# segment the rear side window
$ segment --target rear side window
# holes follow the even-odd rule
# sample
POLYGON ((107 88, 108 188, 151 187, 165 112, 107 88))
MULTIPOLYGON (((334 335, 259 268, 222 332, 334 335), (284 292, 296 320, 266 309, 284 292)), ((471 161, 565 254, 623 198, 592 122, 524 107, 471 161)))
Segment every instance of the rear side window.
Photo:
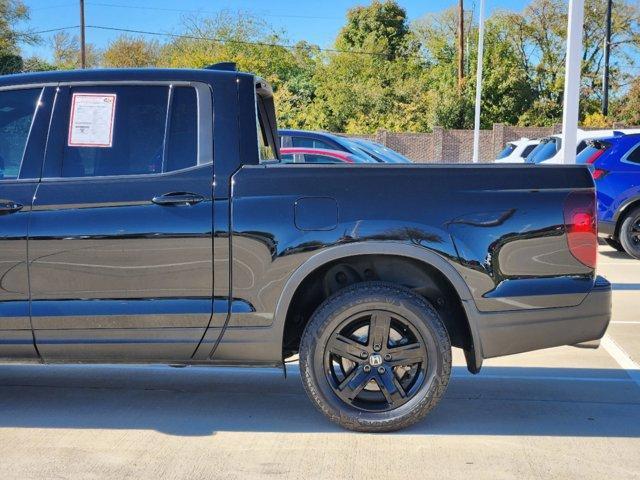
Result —
POLYGON ((521 158, 526 158, 533 150, 536 146, 537 145, 533 144, 525 147, 525 148, 521 154, 521 158))
POLYGON ((323 141, 305 137, 297 137, 293 136, 292 139, 292 146, 295 148, 312 148, 327 149, 332 150, 336 148, 333 145, 323 141))
POLYGON ((529 163, 540 163, 549 159, 553 157, 558 151, 556 139, 552 138, 544 141, 539 144, 531 153, 526 160, 529 163))
POLYGON ((29 133, 42 89, 26 89, 0 92, 0 179, 14 179, 18 177, 29 133))
POLYGON ((56 112, 56 121, 64 122, 66 132, 62 149, 62 160, 61 177, 122 176, 168 172, 195 166, 198 160, 197 131, 197 95, 192 87, 172 87, 167 86, 86 86, 70 88, 60 112, 56 112), (110 110, 103 106, 94 106, 91 99, 113 105, 110 110))
POLYGON ((172 171, 184 169, 193 166, 197 164, 198 145, 197 116, 197 95, 195 89, 188 87, 178 87, 174 89, 171 101, 171 113, 169 122, 166 157, 164 171, 172 171))
POLYGON ((639 164, 640 164, 640 143, 635 145, 630 153, 626 156, 625 161, 632 163, 639 164))

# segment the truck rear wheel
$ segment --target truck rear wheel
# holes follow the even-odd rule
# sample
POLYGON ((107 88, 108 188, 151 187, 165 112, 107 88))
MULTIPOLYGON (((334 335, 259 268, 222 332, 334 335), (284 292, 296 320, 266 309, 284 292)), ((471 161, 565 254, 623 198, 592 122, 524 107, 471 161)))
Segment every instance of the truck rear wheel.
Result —
POLYGON ((640 259, 640 207, 638 207, 629 212, 625 217, 620 228, 619 240, 625 252, 636 259, 640 259))
POLYGON ((446 389, 451 371, 451 346, 447 332, 437 312, 424 298, 403 287, 380 282, 368 282, 354 285, 338 292, 323 302, 313 315, 304 331, 300 347, 300 367, 304 388, 315 406, 332 421, 351 431, 384 432, 402 429, 422 419, 439 401, 446 389))

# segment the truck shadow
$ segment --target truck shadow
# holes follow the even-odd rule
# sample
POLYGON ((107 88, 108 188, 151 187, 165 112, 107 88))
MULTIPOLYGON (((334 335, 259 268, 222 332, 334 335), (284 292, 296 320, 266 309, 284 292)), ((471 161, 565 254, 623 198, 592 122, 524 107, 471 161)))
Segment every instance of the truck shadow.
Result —
MULTIPOLYGON (((0 428, 65 429, 118 429, 155 430, 178 436, 209 436, 221 431, 281 432, 342 432, 314 409, 303 391, 297 366, 290 366, 287 380, 279 370, 203 368, 173 369, 161 366, 71 366, 8 365, 0 367, 0 428)), ((498 435, 640 437, 640 387, 621 370, 603 369, 488 367, 478 376, 472 376, 462 367, 455 367, 452 380, 444 400, 425 420, 397 435, 498 435)))

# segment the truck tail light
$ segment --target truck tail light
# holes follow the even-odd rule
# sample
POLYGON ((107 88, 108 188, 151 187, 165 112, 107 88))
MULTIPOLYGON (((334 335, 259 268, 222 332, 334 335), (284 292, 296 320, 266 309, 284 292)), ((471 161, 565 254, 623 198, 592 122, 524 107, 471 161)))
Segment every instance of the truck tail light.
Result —
POLYGON ((568 245, 570 251, 575 258, 583 264, 591 268, 595 268, 597 259, 597 227, 596 204, 595 192, 573 192, 568 195, 565 201, 564 208, 564 220, 568 245))

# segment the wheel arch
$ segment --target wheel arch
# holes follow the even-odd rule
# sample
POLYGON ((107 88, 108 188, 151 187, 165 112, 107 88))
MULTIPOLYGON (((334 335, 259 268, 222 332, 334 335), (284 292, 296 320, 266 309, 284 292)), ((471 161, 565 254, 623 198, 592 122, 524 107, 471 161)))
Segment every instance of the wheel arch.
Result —
POLYGON ((619 238, 620 228, 625 217, 628 212, 637 207, 640 207, 640 195, 636 195, 624 201, 621 205, 616 212, 614 219, 615 223, 615 233, 614 238, 619 238))
POLYGON ((450 262, 439 254, 421 247, 399 243, 387 242, 362 242, 330 247, 315 254, 298 267, 287 281, 277 303, 274 320, 274 326, 278 329, 277 336, 284 343, 285 329, 288 315, 296 294, 300 291, 306 279, 322 268, 333 262, 361 256, 373 256, 400 257, 415 261, 436 271, 447 280, 459 298, 461 306, 465 314, 472 345, 472 351, 464 350, 469 370, 477 374, 482 364, 482 350, 480 338, 476 322, 477 312, 470 290, 460 274, 450 262))

